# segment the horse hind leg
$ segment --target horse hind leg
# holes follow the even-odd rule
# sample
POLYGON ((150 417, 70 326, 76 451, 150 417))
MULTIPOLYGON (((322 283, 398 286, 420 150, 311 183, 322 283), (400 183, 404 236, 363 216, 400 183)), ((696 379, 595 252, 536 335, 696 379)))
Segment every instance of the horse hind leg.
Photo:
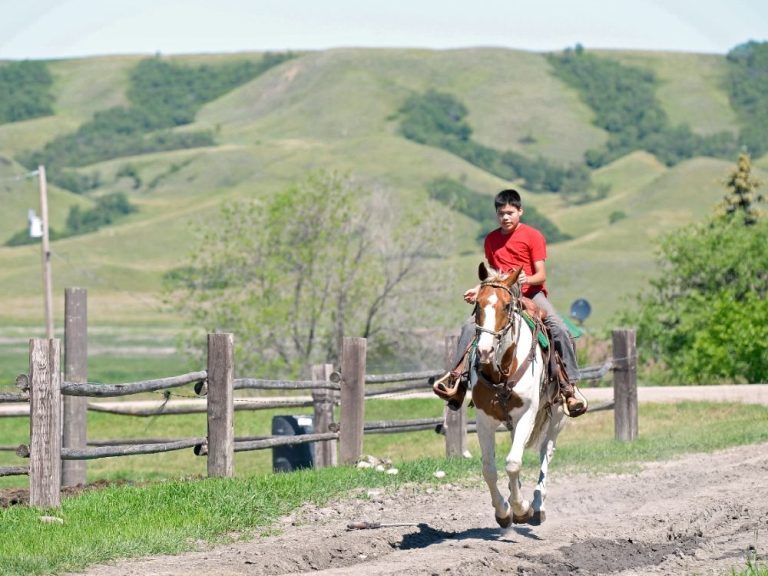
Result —
POLYGON ((541 443, 539 451, 540 457, 540 468, 538 481, 534 490, 534 495, 532 503, 532 516, 528 523, 534 525, 541 525, 546 519, 545 503, 546 497, 546 488, 548 476, 548 469, 554 455, 556 448, 556 438, 565 422, 563 413, 558 410, 548 423, 546 433, 541 443))

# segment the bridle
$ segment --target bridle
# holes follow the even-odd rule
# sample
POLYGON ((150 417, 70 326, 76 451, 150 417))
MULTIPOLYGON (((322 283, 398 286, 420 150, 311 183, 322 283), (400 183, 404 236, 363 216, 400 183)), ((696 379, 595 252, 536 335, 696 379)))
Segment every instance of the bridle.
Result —
POLYGON ((501 289, 505 291, 510 295, 511 301, 507 307, 507 320, 499 331, 491 330, 480 325, 475 321, 476 333, 488 333, 498 340, 499 345, 508 331, 513 330, 512 336, 514 341, 514 325, 513 318, 515 312, 520 310, 519 293, 517 296, 510 287, 505 284, 493 281, 485 281, 480 284, 480 288, 487 287, 491 287, 501 289))

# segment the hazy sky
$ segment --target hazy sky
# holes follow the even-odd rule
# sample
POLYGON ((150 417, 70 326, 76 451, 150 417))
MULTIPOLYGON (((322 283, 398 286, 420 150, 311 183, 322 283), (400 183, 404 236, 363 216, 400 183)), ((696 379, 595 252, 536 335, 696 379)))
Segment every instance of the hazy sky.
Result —
POLYGON ((197 53, 300 49, 320 49, 349 46, 451 48, 481 46, 496 46, 540 51, 557 50, 580 43, 587 48, 622 48, 722 53, 747 40, 768 40, 768 0, 0 0, 0 59, 51 58, 110 54, 197 53))

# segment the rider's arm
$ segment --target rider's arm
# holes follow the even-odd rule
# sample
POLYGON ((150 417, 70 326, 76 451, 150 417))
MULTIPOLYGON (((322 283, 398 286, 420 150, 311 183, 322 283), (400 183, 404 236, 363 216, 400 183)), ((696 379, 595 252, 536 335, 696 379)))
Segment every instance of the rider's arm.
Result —
POLYGON ((534 273, 530 276, 525 275, 525 273, 521 271, 520 278, 519 276, 521 284, 540 285, 546 281, 546 271, 545 262, 542 260, 538 260, 533 263, 534 273))
POLYGON ((472 288, 466 291, 463 295, 465 302, 473 304, 476 300, 480 287, 480 283, 472 288))

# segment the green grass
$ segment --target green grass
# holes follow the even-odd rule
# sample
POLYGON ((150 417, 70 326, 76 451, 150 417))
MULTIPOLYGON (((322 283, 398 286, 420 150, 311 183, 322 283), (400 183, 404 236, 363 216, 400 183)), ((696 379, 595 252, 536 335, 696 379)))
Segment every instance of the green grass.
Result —
POLYGON ((744 569, 739 571, 733 570, 730 572, 730 576, 768 576, 768 565, 763 561, 756 561, 748 560, 744 569))
MULTIPOLYGON (((471 436, 472 459, 445 459, 443 439, 430 432, 366 436, 364 453, 392 458, 400 473, 396 476, 345 467, 275 475, 258 466, 249 469, 236 462, 236 479, 193 479, 204 471, 189 452, 179 459, 168 453, 150 464, 143 457, 109 458, 125 471, 122 475, 100 469, 104 460, 90 461, 91 480, 98 477, 139 481, 157 479, 163 482, 120 484, 63 499, 62 509, 48 512, 63 519, 64 525, 40 523, 40 511, 21 506, 0 510, 0 554, 5 574, 42 574, 79 569, 121 557, 176 553, 194 548, 197 541, 218 542, 258 535, 279 517, 308 502, 321 505, 337 498, 365 498, 365 488, 380 487, 395 489, 406 484, 433 485, 442 482, 480 482, 480 467, 476 439, 471 436), (447 474, 441 481, 432 476, 438 468, 447 474)), ((644 462, 673 458, 684 453, 706 452, 731 446, 768 441, 768 408, 754 405, 694 403, 669 405, 641 404, 639 439, 631 444, 614 441, 611 412, 600 412, 570 422, 562 434, 552 471, 556 475, 577 472, 601 473, 627 471, 644 462)), ((148 428, 144 419, 98 415, 88 417, 93 434, 130 436, 145 433, 197 434, 202 424, 197 417, 162 417, 148 428)), ((409 401, 378 400, 368 403, 366 419, 430 417, 441 411, 441 402, 421 399, 409 401)), ((269 428, 269 413, 236 413, 237 432, 259 433, 269 428)), ((0 421, 0 437, 22 437, 23 419, 4 419, 0 421)), ((525 482, 535 478, 535 456, 527 453, 524 467, 525 482)), ((500 461, 510 446, 505 434, 498 434, 498 452, 500 461)), ((269 451, 261 451, 263 461, 269 462, 269 451)))

